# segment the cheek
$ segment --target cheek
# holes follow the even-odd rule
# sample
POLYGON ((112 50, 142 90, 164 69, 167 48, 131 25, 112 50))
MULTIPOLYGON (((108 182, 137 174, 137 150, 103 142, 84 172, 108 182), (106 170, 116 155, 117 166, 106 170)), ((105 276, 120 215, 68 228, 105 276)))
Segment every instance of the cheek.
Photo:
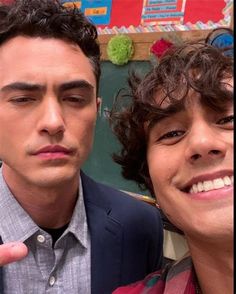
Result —
POLYGON ((81 142, 79 143, 87 142, 87 145, 88 143, 93 141, 94 132, 96 123, 96 115, 93 113, 92 113, 85 116, 80 115, 82 116, 77 117, 77 119, 73 120, 68 128, 69 133, 71 133, 71 135, 73 131, 73 135, 77 141, 81 142))
POLYGON ((5 129, 3 133, 0 127, 0 134, 1 132, 0 139, 0 161, 2 161, 10 165, 11 163, 16 165, 21 157, 23 148, 22 149, 22 144, 23 143, 17 142, 21 140, 13 133, 12 132, 10 137, 6 130, 5 129))
POLYGON ((147 159, 149 170, 149 172, 153 186, 157 189, 162 186, 169 185, 170 182, 172 177, 175 173, 176 167, 175 169, 175 164, 172 157, 168 154, 168 155, 163 152, 156 150, 154 149, 156 148, 151 148, 150 150, 149 148, 147 155, 147 159))
POLYGON ((155 149, 150 149, 148 153, 148 157, 147 157, 149 169, 149 173, 153 186, 155 195, 157 202, 166 214, 172 214, 173 198, 174 193, 176 192, 173 186, 173 182, 177 173, 178 173, 178 169, 177 158, 174 160, 172 156, 168 155, 168 156, 162 152, 151 152, 155 149))
MULTIPOLYGON (((32 118, 24 112, 24 113, 19 112, 9 107, 4 107, 5 105, 4 105, 2 111, 0 113, 0 144, 6 144, 7 141, 11 142, 15 142, 15 144, 21 144, 22 141, 29 136, 29 130, 33 127, 31 126, 35 126, 35 120, 32 120, 32 118)), ((0 107, 2 106, 1 104, 0 107)))
POLYGON ((1 156, 1 152, 6 152, 15 148, 17 149, 17 144, 18 140, 20 143, 20 136, 21 132, 16 132, 16 124, 14 123, 15 126, 14 127, 12 123, 5 124, 1 122, 0 133, 0 158, 1 156))
POLYGON ((163 192, 164 193, 167 190, 170 185, 169 182, 169 178, 170 174, 166 165, 164 165, 155 159, 151 157, 153 159, 148 161, 149 173, 150 177, 153 187, 155 195, 156 198, 159 205, 161 205, 163 192))

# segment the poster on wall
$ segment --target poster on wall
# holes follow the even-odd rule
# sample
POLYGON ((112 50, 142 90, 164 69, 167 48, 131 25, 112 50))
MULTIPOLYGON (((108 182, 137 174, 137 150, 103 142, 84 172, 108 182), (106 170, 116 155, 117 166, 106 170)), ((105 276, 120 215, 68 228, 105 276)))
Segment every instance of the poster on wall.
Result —
POLYGON ((229 27, 231 22, 233 7, 233 0, 84 0, 74 1, 60 0, 65 6, 75 6, 82 10, 84 13, 97 27, 99 34, 134 33, 169 31, 178 31, 213 29, 219 27, 229 27))
POLYGON ((186 0, 144 0, 141 19, 142 19, 142 24, 166 24, 183 23, 183 22, 185 7, 186 0))
POLYGON ((112 0, 90 0, 72 1, 68 1, 64 0, 66 1, 61 1, 62 4, 67 7, 76 7, 80 9, 95 25, 109 25, 110 21, 112 2, 112 0))
POLYGON ((81 8, 84 13, 94 24, 99 25, 107 25, 110 23, 111 9, 112 4, 112 0, 83 0, 81 8))

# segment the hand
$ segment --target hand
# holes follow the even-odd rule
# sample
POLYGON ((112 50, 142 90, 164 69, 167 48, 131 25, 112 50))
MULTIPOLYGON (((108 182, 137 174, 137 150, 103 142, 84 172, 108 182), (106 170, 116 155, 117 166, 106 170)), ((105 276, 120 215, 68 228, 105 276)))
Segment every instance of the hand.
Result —
POLYGON ((20 242, 12 242, 1 245, 0 246, 0 266, 6 265, 6 264, 20 260, 25 257, 28 253, 28 249, 27 249, 26 245, 20 242))

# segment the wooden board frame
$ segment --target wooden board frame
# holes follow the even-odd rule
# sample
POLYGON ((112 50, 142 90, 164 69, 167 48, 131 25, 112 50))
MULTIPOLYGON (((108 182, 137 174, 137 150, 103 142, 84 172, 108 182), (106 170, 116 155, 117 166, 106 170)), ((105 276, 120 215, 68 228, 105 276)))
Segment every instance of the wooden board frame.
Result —
MULTIPOLYGON (((131 60, 148 60, 150 57, 150 53, 149 53, 151 45, 157 40, 162 38, 164 36, 173 34, 178 36, 179 37, 183 40, 194 40, 203 39, 208 35, 211 30, 195 30, 191 31, 185 31, 165 32, 143 33, 138 33, 128 34, 129 36, 133 41, 135 50, 134 49, 134 54, 131 60)), ((112 34, 103 34, 98 36, 98 38, 101 49, 101 54, 102 52, 101 59, 104 60, 108 60, 107 51, 106 53, 107 44, 112 37, 116 35, 112 34)))

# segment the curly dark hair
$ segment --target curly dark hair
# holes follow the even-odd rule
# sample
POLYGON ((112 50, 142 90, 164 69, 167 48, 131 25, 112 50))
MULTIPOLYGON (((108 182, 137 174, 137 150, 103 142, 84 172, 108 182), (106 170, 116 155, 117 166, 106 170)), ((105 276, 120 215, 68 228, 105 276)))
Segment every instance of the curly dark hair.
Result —
POLYGON ((77 44, 89 59, 92 65, 94 72, 98 90, 101 71, 100 66, 100 50, 99 45, 97 42, 97 31, 95 26, 84 16, 82 12, 75 7, 73 9, 65 7, 56 0, 17 0, 9 4, 0 4, 0 45, 12 38, 20 35, 23 36, 61 39, 67 41, 77 44))
POLYGON ((233 62, 232 58, 225 56, 222 51, 203 42, 189 42, 182 45, 173 47, 168 50, 161 59, 158 65, 155 67, 143 78, 132 72, 129 77, 128 81, 130 89, 125 91, 121 91, 115 101, 110 114, 110 123, 113 131, 122 145, 120 153, 113 154, 114 161, 122 166, 122 175, 127 179, 136 181, 141 189, 148 189, 154 197, 153 189, 149 174, 146 157, 147 143, 150 130, 156 122, 166 116, 176 112, 179 108, 183 106, 190 90, 193 90, 199 94, 201 103, 206 106, 217 111, 222 111, 232 101, 233 95, 227 86, 227 80, 233 77, 233 62), (164 98, 157 104, 156 99, 157 95, 164 98), (164 100, 170 106, 162 107, 164 100))

